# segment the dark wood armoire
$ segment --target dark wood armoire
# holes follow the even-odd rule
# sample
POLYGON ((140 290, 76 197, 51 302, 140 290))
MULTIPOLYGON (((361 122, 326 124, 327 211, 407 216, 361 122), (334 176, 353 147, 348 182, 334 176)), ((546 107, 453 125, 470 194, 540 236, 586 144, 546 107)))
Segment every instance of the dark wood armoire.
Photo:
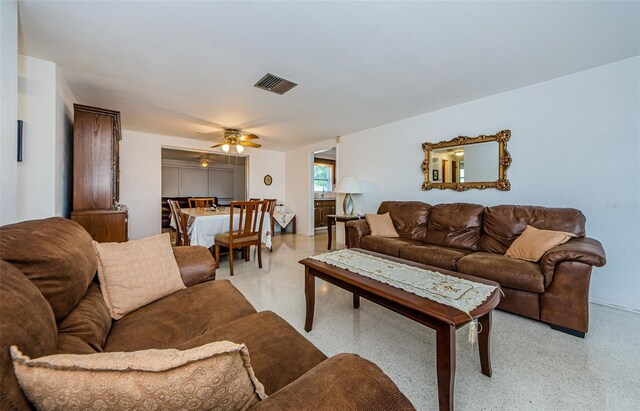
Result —
POLYGON ((74 109, 73 209, 71 219, 81 224, 92 236, 96 242, 123 242, 128 240, 128 213, 126 209, 119 206, 119 143, 121 139, 120 112, 75 104, 74 109))

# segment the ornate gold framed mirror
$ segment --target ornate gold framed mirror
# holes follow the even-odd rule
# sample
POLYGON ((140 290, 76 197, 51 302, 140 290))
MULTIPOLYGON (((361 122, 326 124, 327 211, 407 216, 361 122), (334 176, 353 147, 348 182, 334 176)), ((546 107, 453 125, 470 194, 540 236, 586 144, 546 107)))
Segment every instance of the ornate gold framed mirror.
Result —
POLYGON ((470 189, 480 189, 495 188, 502 191, 509 191, 511 187, 506 174, 512 160, 506 147, 511 135, 510 130, 503 130, 493 135, 480 135, 475 137, 459 136, 450 140, 437 143, 426 142, 421 145, 426 156, 421 166, 425 179, 421 190, 442 189, 452 189, 458 191, 464 191, 470 189))

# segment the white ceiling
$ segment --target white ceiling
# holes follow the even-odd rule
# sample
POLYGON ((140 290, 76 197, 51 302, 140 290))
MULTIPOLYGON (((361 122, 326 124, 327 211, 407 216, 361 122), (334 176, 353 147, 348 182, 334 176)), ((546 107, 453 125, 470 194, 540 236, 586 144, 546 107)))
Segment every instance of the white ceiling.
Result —
POLYGON ((125 129, 195 138, 213 139, 195 133, 219 132, 221 127, 236 127, 260 136, 264 148, 283 150, 350 133, 634 56, 640 54, 640 2, 208 2, 19 2, 21 32, 20 53, 56 62, 62 69, 79 103, 120 110, 125 129), (267 71, 300 84, 283 97, 252 87, 267 71))

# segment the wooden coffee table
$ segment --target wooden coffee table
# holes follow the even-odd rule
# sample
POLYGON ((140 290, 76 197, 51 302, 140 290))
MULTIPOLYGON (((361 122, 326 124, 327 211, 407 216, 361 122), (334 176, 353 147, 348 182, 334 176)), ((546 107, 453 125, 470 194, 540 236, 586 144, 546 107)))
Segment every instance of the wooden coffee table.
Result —
MULTIPOLYGON (((456 330, 471 321, 470 317, 465 313, 456 309, 375 280, 311 258, 305 258, 299 262, 305 266, 305 284, 306 312, 305 331, 311 331, 313 322, 315 299, 315 277, 319 278, 353 293, 353 307, 359 309, 360 297, 362 297, 436 330, 437 371, 439 410, 453 410, 456 344, 456 330)), ((353 249, 374 256, 454 276, 476 282, 498 287, 480 306, 470 313, 473 318, 478 320, 482 327, 478 337, 481 370, 484 375, 491 376, 490 349, 490 335, 492 319, 492 311, 498 304, 501 297, 498 284, 494 282, 447 270, 408 261, 360 249, 353 249)))

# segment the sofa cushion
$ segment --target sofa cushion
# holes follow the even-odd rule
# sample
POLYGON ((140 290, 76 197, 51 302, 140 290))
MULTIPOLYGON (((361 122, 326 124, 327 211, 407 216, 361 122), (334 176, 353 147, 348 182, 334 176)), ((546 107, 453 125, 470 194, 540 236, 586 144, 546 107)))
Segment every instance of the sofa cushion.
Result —
POLYGON ((99 351, 93 348, 88 342, 77 336, 68 334, 58 334, 58 343, 56 353, 61 354, 91 354, 99 352, 102 352, 102 349, 99 351))
POLYGON ((252 366, 258 380, 264 385, 265 391, 269 395, 277 391, 294 381, 316 365, 324 361, 327 357, 283 319, 271 311, 265 311, 241 318, 177 346, 178 349, 186 349, 199 346, 211 341, 224 340, 246 345, 250 353, 252 366))
POLYGON ((20 389, 14 373, 9 351, 9 347, 13 345, 19 345, 28 356, 37 357, 54 354, 56 350, 57 340, 57 332, 54 314, 49 304, 35 285, 20 271, 14 266, 0 259, 0 312, 2 316, 0 323, 0 409, 14 410, 27 409, 31 408, 20 389))
POLYGON ((257 312, 254 308, 238 290, 227 280, 217 280, 203 283, 187 288, 165 297, 128 314, 119 320, 113 322, 111 330, 104 347, 104 351, 130 351, 154 348, 173 348, 182 343, 232 321, 257 312))
POLYGON ((377 237, 369 235, 360 239, 360 248, 392 256, 398 257, 400 249, 409 245, 417 245, 422 244, 418 241, 403 238, 399 238, 377 237))
POLYGON ((170 294, 185 288, 171 245, 169 232, 150 237, 122 243, 98 243, 94 241, 93 245, 98 255, 98 273, 103 296, 112 318, 117 320, 128 313, 170 294))
POLYGON ((394 238, 400 237, 399 236, 394 226, 389 213, 383 214, 366 214, 365 218, 370 228, 371 234, 372 236, 394 238))
POLYGON ((389 213, 393 222, 397 232, 401 238, 405 238, 418 241, 422 241, 425 237, 427 230, 427 220, 431 206, 426 203, 415 201, 386 201, 381 203, 377 213, 382 214, 389 213))
POLYGON ((78 223, 62 218, 57 217, 45 219, 28 221, 0 227, 0 258, 14 265, 31 280, 50 304, 57 321, 64 319, 85 294, 89 284, 97 271, 97 259, 92 246, 92 238, 78 223))
POLYGON ((434 245, 422 244, 424 245, 407 246, 400 249, 399 257, 408 260, 432 266, 455 271, 457 261, 463 257, 471 253, 471 251, 438 246, 434 245))
MULTIPOLYGON (((92 283, 89 287, 86 294, 83 298, 70 314, 58 325, 58 330, 59 336, 74 336, 87 343, 95 352, 101 352, 110 329, 112 321, 98 284, 92 283)), ((59 341, 58 348, 58 352, 62 352, 64 348, 59 341)), ((72 344, 72 340, 66 339, 64 344, 72 344)), ((71 350, 69 353, 78 353, 71 350)))
POLYGON ((540 293, 544 292, 544 277, 538 264, 522 260, 510 258, 498 254, 482 252, 476 252, 460 259, 457 263, 457 271, 466 274, 494 281, 507 287, 527 291, 540 293))
POLYGON ((11 346, 11 355, 18 380, 26 395, 38 410, 122 409, 218 409, 243 411, 265 398, 264 388, 256 378, 251 366, 247 346, 226 341, 219 341, 183 351, 174 349, 162 350, 147 350, 131 352, 100 353, 85 355, 59 354, 33 359, 22 354, 16 346, 11 346))
POLYGON ((432 205, 429 215, 427 234, 425 240, 426 243, 447 247, 459 248, 474 251, 478 249, 484 207, 476 204, 459 203, 432 205))
POLYGON ((579 210, 570 208, 549 208, 533 206, 500 205, 485 208, 483 216, 482 237, 479 244, 482 251, 504 254, 519 235, 530 225, 538 229, 570 232, 581 238, 585 236, 585 217, 579 210))
POLYGON ((331 411, 335 410, 408 411, 415 411, 414 407, 388 376, 375 364, 354 354, 338 354, 326 360, 283 389, 254 406, 251 411, 298 410, 331 411))

